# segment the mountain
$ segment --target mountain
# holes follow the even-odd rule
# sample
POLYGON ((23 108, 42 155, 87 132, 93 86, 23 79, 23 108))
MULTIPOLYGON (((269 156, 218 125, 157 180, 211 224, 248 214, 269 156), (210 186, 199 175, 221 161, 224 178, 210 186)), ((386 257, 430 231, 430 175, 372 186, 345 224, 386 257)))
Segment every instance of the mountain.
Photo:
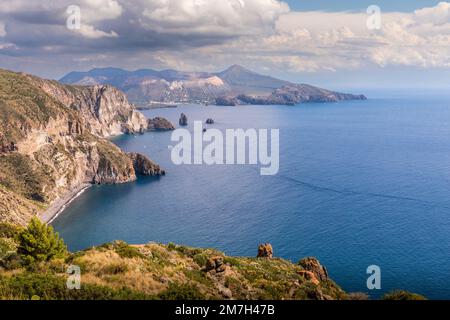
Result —
POLYGON ((135 180, 139 174, 158 175, 165 173, 157 165, 143 156, 125 153, 105 138, 124 133, 133 134, 161 128, 162 124, 171 129, 172 125, 159 119, 147 119, 133 108, 124 93, 113 87, 104 85, 88 86, 71 86, 21 73, 0 70, 0 222, 5 221, 18 224, 26 224, 32 216, 47 214, 58 203, 62 206, 66 198, 88 184, 121 183, 135 180))
POLYGON ((114 86, 124 91, 127 95, 130 101, 140 106, 144 106, 153 102, 164 103, 210 103, 222 105, 251 104, 295 104, 305 102, 334 102, 344 100, 356 100, 365 99, 364 95, 355 95, 338 93, 304 84, 296 84, 269 76, 259 74, 238 65, 233 65, 226 70, 218 73, 199 72, 184 72, 173 70, 156 71, 149 69, 143 69, 135 71, 130 71, 114 68, 94 69, 87 72, 72 72, 62 78, 61 82, 69 84, 84 85, 106 84, 114 86))
POLYGON ((249 70, 241 66, 237 65, 234 65, 226 70, 217 74, 218 77, 220 78, 232 88, 235 93, 242 94, 250 94, 248 95, 257 94, 264 94, 269 93, 290 83, 286 81, 277 79, 269 76, 261 75, 255 72, 249 70))

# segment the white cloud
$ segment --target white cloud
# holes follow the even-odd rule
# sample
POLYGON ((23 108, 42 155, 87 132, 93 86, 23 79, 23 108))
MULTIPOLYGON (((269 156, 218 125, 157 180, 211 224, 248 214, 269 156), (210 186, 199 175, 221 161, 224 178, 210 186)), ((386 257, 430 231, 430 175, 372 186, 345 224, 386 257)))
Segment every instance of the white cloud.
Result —
POLYGON ((123 12, 123 8, 120 3, 116 0, 83 0, 80 7, 81 9, 82 19, 88 22, 93 22, 113 19, 117 19, 121 16, 123 12))
POLYGON ((434 7, 430 7, 417 10, 414 13, 415 19, 421 23, 430 23, 434 25, 444 24, 450 22, 450 3, 446 2, 441 2, 434 7))
POLYGON ((274 0, 223 0, 219 1, 201 0, 141 0, 142 6, 139 8, 144 8, 140 21, 146 28, 160 31, 166 33, 206 33, 228 35, 234 35, 253 34, 258 33, 265 29, 272 28, 275 22, 280 15, 288 12, 289 8, 285 3, 274 0))
POLYGON ((79 33, 83 36, 90 39, 97 39, 105 37, 108 38, 115 38, 119 36, 116 32, 112 31, 109 33, 99 30, 95 29, 92 25, 82 24, 80 29, 75 31, 79 33))
POLYGON ((7 33, 6 32, 6 28, 4 23, 0 21, 0 37, 5 37, 7 33))
POLYGON ((411 12, 382 12, 382 29, 377 31, 368 30, 366 24, 368 16, 365 12, 325 12, 321 11, 299 12, 292 11, 286 3, 276 0, 64 0, 55 1, 0 0, 0 36, 5 43, 15 44, 13 55, 42 55, 42 59, 48 56, 48 48, 54 48, 55 52, 62 52, 78 63, 86 62, 86 66, 98 57, 98 63, 127 67, 126 61, 135 66, 144 61, 155 63, 155 67, 175 67, 181 69, 192 69, 217 68, 234 63, 240 63, 256 69, 302 72, 334 71, 363 68, 370 66, 408 66, 428 68, 450 67, 450 2, 442 2, 431 8, 421 8, 411 12), (81 6, 82 26, 80 30, 70 31, 63 27, 66 7, 73 4, 81 6), (106 52, 108 52, 108 59, 99 58, 106 52))

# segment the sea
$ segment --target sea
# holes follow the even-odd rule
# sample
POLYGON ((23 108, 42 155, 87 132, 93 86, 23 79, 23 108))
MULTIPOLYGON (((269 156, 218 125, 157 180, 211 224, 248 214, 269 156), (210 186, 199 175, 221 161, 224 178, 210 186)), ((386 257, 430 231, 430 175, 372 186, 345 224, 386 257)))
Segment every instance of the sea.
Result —
POLYGON ((143 111, 147 117, 163 116, 177 124, 182 111, 187 115, 189 122, 188 130, 193 131, 193 122, 212 118, 216 122, 206 128, 227 129, 279 129, 280 167, 277 175, 261 176, 259 165, 175 165, 171 159, 172 132, 150 132, 143 135, 115 137, 112 141, 125 151, 144 153, 168 171, 165 177, 140 177, 137 182, 120 185, 94 186, 76 198, 52 224, 64 239, 71 251, 79 250, 119 239, 134 244, 171 242, 196 247, 217 248, 231 256, 256 256, 259 243, 271 243, 276 257, 287 259, 295 263, 304 257, 315 256, 327 267, 330 277, 348 292, 364 292, 375 298, 395 289, 403 289, 421 294, 433 299, 450 299, 450 94, 415 90, 392 91, 376 89, 365 101, 349 101, 337 103, 314 103, 291 106, 241 106, 237 107, 182 105, 177 108, 143 111), (368 290, 369 266, 379 266, 381 273, 381 290, 368 290))

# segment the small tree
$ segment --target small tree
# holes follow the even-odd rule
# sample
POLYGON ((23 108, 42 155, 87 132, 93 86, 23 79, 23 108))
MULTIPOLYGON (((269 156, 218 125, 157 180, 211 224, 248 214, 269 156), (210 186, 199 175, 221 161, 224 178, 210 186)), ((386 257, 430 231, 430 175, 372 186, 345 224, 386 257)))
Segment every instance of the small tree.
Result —
POLYGON ((26 264, 31 264, 37 262, 49 261, 55 258, 63 258, 67 252, 67 248, 62 239, 60 239, 58 233, 55 233, 52 227, 42 223, 38 218, 33 218, 26 229, 19 234, 19 243, 18 252, 26 264))

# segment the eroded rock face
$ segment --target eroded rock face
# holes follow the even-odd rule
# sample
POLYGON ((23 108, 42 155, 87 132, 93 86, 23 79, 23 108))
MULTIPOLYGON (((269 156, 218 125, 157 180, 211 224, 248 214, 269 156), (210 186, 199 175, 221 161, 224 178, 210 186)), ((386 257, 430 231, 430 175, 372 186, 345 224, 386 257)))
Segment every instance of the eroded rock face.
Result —
POLYGON ((267 258, 272 259, 273 257, 273 248, 271 244, 267 243, 266 244, 261 244, 260 246, 259 244, 257 257, 260 258, 267 258))
POLYGON ((224 258, 220 256, 209 258, 205 267, 205 269, 208 273, 209 272, 213 271, 217 273, 221 273, 225 272, 228 266, 224 264, 224 258))
POLYGON ((0 220, 21 224, 26 224, 32 216, 42 213, 44 207, 63 199, 81 184, 113 184, 124 183, 136 180, 136 172, 145 175, 162 175, 164 171, 144 156, 136 156, 133 160, 117 146, 103 138, 122 133, 142 133, 148 130, 147 119, 129 104, 124 94, 110 86, 76 87, 62 85, 55 81, 44 80, 29 75, 0 70, 0 93, 2 97, 2 112, 0 116, 0 197, 2 201, 0 208, 0 220), (31 177, 31 180, 24 180, 24 176, 31 177))
POLYGON ((310 257, 300 260, 298 264, 307 271, 312 273, 316 279, 322 282, 328 280, 328 273, 325 267, 321 265, 318 259, 311 257, 310 257))
POLYGON ((170 131, 175 129, 174 125, 171 122, 164 118, 160 117, 157 117, 153 119, 148 119, 148 123, 147 128, 149 131, 155 130, 153 131, 170 131))
POLYGON ((187 116, 183 113, 182 113, 179 120, 179 125, 182 126, 187 126, 188 124, 188 120, 187 116))
POLYGON ((87 87, 78 86, 74 87, 62 85, 56 82, 40 79, 36 77, 27 76, 33 83, 42 90, 64 105, 78 112, 90 132, 101 137, 108 137, 118 135, 124 133, 141 133, 147 129, 147 121, 144 115, 134 109, 123 92, 111 86, 105 85, 98 85, 87 87))
POLYGON ((128 155, 131 160, 133 164, 134 170, 138 175, 151 176, 161 176, 165 175, 165 171, 161 169, 159 165, 156 164, 151 160, 147 157, 141 154, 135 153, 128 153, 128 155))

